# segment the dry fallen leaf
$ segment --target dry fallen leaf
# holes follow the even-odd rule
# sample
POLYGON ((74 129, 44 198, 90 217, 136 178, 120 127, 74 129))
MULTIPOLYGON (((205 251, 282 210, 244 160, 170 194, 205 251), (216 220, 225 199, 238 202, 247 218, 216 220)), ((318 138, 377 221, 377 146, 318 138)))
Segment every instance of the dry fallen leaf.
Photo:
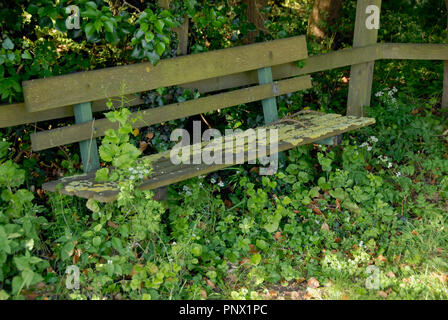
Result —
POLYGON ((269 294, 270 298, 273 299, 277 298, 278 294, 277 291, 271 290, 270 289, 269 294))
POLYGON ((200 293, 203 299, 206 299, 207 298, 207 294, 205 290, 203 289, 201 289, 200 293))
POLYGON ((291 300, 300 300, 300 296, 299 292, 296 291, 292 291, 290 296, 291 300))
POLYGON ((321 227, 321 230, 324 231, 329 231, 329 227, 327 223, 323 223, 321 227))
POLYGON ((153 133, 148 133, 146 136, 146 138, 148 141, 149 142, 154 138, 155 134, 153 133))
POLYGON ((413 229, 412 234, 416 236, 418 235, 418 232, 415 230, 414 231, 413 229))
POLYGON ((208 279, 206 279, 206 283, 213 289, 215 289, 215 287, 216 287, 214 283, 208 279))
POLYGON ((432 276, 438 279, 440 282, 445 283, 446 283, 447 279, 447 275, 445 274, 440 274, 432 273, 432 276))
POLYGON ((378 291, 377 293, 383 298, 387 298, 388 294, 386 292, 382 291, 378 291))
POLYGON ((144 141, 140 141, 139 146, 139 151, 142 153, 147 149, 148 145, 148 143, 144 141))
POLYGON ((340 210, 341 212, 341 207, 340 202, 337 198, 335 201, 336 202, 336 206, 339 212, 340 210))
POLYGON ((383 255, 379 255, 377 258, 378 261, 382 262, 386 262, 387 261, 387 257, 386 259, 383 255))
POLYGON ((321 285, 320 284, 318 280, 315 278, 313 277, 309 279, 307 283, 307 286, 310 288, 316 289, 317 288, 321 285))
POLYGON ((282 233, 279 231, 274 234, 274 239, 277 240, 278 240, 282 237, 282 233))
POLYGON ((118 225, 111 221, 108 221, 107 224, 108 226, 113 228, 116 229, 119 227, 118 225))
POLYGON ((234 206, 232 202, 230 200, 226 199, 225 201, 224 199, 224 203, 227 208, 230 208, 234 206))
POLYGON ((386 275, 390 278, 395 278, 395 274, 391 271, 386 275))

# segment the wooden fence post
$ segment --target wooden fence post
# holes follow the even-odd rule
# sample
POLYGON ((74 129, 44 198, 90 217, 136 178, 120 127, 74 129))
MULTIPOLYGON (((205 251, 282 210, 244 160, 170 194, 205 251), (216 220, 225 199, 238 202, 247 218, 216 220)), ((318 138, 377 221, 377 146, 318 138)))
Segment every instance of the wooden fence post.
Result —
MULTIPOLYGON (((444 62, 444 68, 443 87, 442 105, 442 109, 445 111, 447 111, 448 110, 448 60, 444 62)), ((447 44, 448 42, 448 18, 447 20, 447 44)), ((448 12, 448 0, 445 0, 445 2, 447 10, 448 12)))
MULTIPOLYGON (((179 42, 177 51, 178 55, 186 55, 188 52, 188 46, 189 24, 189 20, 187 15, 184 22, 179 28, 175 28, 173 29, 178 35, 179 42)), ((171 0, 158 0, 158 2, 159 6, 165 9, 169 9, 171 0)))
MULTIPOLYGON (((351 66, 349 89, 347 105, 347 115, 356 116, 364 116, 364 107, 370 106, 371 94, 375 61, 365 63, 359 64, 351 66)), ((375 28, 367 29, 367 20, 371 14, 366 12, 369 6, 373 5, 381 9, 381 0, 358 0, 357 5, 355 26, 353 48, 361 47, 377 43, 378 30, 375 28)))

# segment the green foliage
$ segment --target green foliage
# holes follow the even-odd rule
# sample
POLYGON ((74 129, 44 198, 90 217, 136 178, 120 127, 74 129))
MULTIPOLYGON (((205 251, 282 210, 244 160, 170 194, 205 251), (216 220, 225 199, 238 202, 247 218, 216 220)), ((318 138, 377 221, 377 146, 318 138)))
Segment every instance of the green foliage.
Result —
MULTIPOLYGON (((442 63, 382 61, 376 64, 373 103, 368 115, 376 118, 376 125, 345 135, 341 146, 331 148, 318 145, 308 145, 289 151, 275 176, 262 177, 248 164, 169 186, 169 202, 153 201, 153 193, 139 190, 137 186, 151 175, 151 165, 142 160, 138 142, 147 143, 147 153, 167 150, 171 145, 169 139, 171 129, 189 126, 184 118, 137 131, 132 130, 131 110, 121 107, 107 112, 106 117, 117 125, 116 129, 107 131, 100 148, 102 161, 116 169, 102 168, 96 175, 97 181, 113 181, 119 184, 120 194, 116 203, 106 204, 40 192, 43 179, 75 174, 79 168, 79 159, 71 147, 36 154, 27 151, 29 135, 35 128, 24 127, 9 129, 0 144, 0 299, 22 299, 34 292, 39 298, 102 299, 195 299, 214 298, 251 299, 272 298, 267 292, 293 290, 305 293, 308 298, 379 299, 378 290, 392 299, 446 299, 446 284, 448 243, 444 235, 447 227, 448 175, 446 124, 439 113, 442 63), (73 264, 80 269, 80 290, 69 290, 65 285, 67 268, 73 264), (369 275, 365 269, 374 264, 380 269, 380 284, 377 290, 368 290, 365 285, 369 275), (305 287, 302 281, 316 277, 322 286, 315 289, 305 287)), ((97 1, 69 1, 81 8, 81 30, 65 30, 67 1, 24 1, 19 6, 13 1, 0 3, 1 36, 0 43, 0 92, 2 102, 21 101, 20 81, 147 60, 154 64, 161 58, 175 56, 177 41, 172 29, 190 17, 190 52, 194 53, 243 44, 248 32, 255 29, 247 20, 244 6, 232 6, 226 1, 174 1, 169 10, 160 9, 153 0, 134 8, 121 2, 97 1)), ((441 13, 443 1, 396 1, 384 3, 379 40, 401 42, 445 42, 441 13)), ((313 77, 313 89, 277 98, 281 117, 304 108, 343 113, 346 107, 348 68, 319 73, 313 77)), ((271 2, 262 10, 267 22, 256 40, 261 41, 305 34, 312 1, 271 2)), ((264 123, 258 104, 249 104, 202 115, 217 129, 254 127, 264 123)), ((332 28, 329 37, 321 43, 308 42, 310 55, 351 46, 356 0, 345 2, 340 23, 332 28)), ((144 94, 145 106, 151 108, 200 97, 197 92, 172 87, 160 89, 144 94)))
POLYGON ((47 221, 44 217, 36 215, 42 208, 33 204, 34 195, 28 190, 19 188, 25 182, 25 171, 11 160, 5 160, 5 156, 7 156, 9 144, 0 140, 0 246, 0 281, 2 284, 0 288, 0 299, 6 299, 10 296, 19 297, 24 288, 28 288, 35 285, 43 280, 42 273, 49 265, 47 261, 41 258, 36 254, 36 250, 40 245, 41 241, 39 235, 42 228, 48 225, 47 221))

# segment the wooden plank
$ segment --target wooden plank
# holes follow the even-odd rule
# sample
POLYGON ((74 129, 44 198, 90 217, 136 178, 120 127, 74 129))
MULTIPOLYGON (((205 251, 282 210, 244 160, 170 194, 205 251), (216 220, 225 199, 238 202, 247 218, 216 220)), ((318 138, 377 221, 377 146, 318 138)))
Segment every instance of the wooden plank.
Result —
MULTIPOLYGON (((24 103, 18 103, 16 104, 0 106, 0 128, 10 127, 25 124, 34 123, 56 119, 60 119, 74 116, 73 106, 70 106, 33 113, 27 111, 24 103)), ((124 98, 124 105, 129 107, 143 104, 145 102, 138 95, 129 95, 124 98)), ((97 112, 106 110, 107 108, 106 104, 109 100, 103 99, 102 100, 96 101, 92 103, 92 111, 97 112)), ((121 100, 118 98, 112 101, 115 108, 121 106, 121 100)))
MULTIPOLYGON (((287 150, 297 146, 310 143, 369 125, 375 123, 374 119, 354 117, 343 117, 339 115, 331 114, 325 114, 312 113, 301 115, 296 117, 294 122, 280 122, 263 127, 256 130, 265 129, 277 129, 279 138, 278 152, 287 150)), ((158 169, 157 166, 161 159, 169 159, 171 150, 163 153, 146 157, 155 165, 153 175, 138 188, 145 190, 154 189, 188 179, 197 176, 220 170, 224 168, 233 166, 233 163, 214 164, 210 165, 203 164, 195 165, 171 165, 169 169, 158 169)), ((95 173, 93 173, 72 177, 63 178, 62 180, 51 182, 44 184, 43 188, 48 191, 54 192, 59 189, 61 193, 68 195, 74 195, 85 198, 92 198, 104 202, 110 202, 115 200, 117 196, 117 183, 113 182, 109 182, 99 183, 94 181, 95 173)), ((249 148, 247 147, 243 157, 245 162, 252 160, 258 155, 248 152, 249 148)), ((270 145, 269 140, 260 143, 267 145, 267 153, 270 154, 270 145)), ((188 146, 193 150, 201 150, 193 146, 188 146)), ((206 147, 208 143, 201 143, 202 147, 206 147)), ((254 133, 255 140, 260 136, 254 133)), ((192 153, 190 157, 195 157, 192 153)))
MULTIPOLYGON (((301 90, 306 89, 311 87, 311 80, 309 76, 303 76, 305 77, 293 78, 269 84, 251 87, 206 97, 147 110, 133 114, 132 118, 138 119, 132 124, 134 128, 138 128, 160 123, 206 112, 246 103, 257 101, 267 98, 301 90)), ((92 136, 96 138, 104 135, 106 130, 110 128, 116 128, 117 125, 112 123, 107 119, 100 119, 95 121, 94 126, 91 122, 35 133, 31 135, 33 150, 37 151, 72 143, 88 139, 92 136)))
MULTIPOLYGON (((88 137, 90 139, 79 142, 81 156, 83 167, 84 172, 89 172, 98 170, 100 167, 99 157, 97 143, 96 139, 92 137, 88 137)), ((74 106, 74 111, 75 119, 76 123, 83 123, 90 122, 93 118, 92 111, 90 103, 82 103, 74 106)))
MULTIPOLYGON (((320 55, 312 56, 305 60, 305 66, 299 69, 296 62, 284 64, 272 67, 273 79, 276 80, 283 79, 295 76, 308 74, 348 66, 355 63, 362 63, 374 60, 381 54, 381 48, 377 45, 367 46, 368 47, 344 49, 320 55)), ((199 81, 182 85, 180 87, 191 88, 196 88, 201 92, 210 92, 237 87, 252 84, 258 83, 258 79, 257 70, 242 73, 210 79, 206 81, 199 81)), ((446 49, 448 50, 448 45, 446 49)))
POLYGON ((448 44, 427 44, 397 43, 381 43, 379 45, 381 49, 382 54, 377 58, 382 59, 393 59, 416 60, 444 60, 447 58, 448 50, 448 44))
POLYGON ((98 100, 105 98, 140 92, 221 76, 285 63, 306 58, 307 53, 305 37, 299 36, 294 38, 283 39, 202 53, 162 60, 155 67, 149 63, 140 63, 136 64, 77 73, 23 82, 23 88, 26 108, 30 112, 46 110, 68 105, 98 100))
MULTIPOLYGON (((352 65, 350 74, 349 91, 347 103, 347 115, 363 116, 364 112, 364 107, 370 106, 372 83, 373 81, 373 73, 375 61, 374 60, 369 62, 360 64, 352 65)), ((369 5, 374 5, 381 9, 381 0, 358 0, 357 5, 353 48, 354 47, 361 47, 377 43, 378 29, 368 29, 366 25, 366 21, 368 17, 366 10, 369 5)))
MULTIPOLYGON (((264 99, 262 101, 263 112, 264 116, 265 124, 269 124, 278 121, 278 113, 276 101, 275 96, 270 98, 264 99)), ((261 85, 270 84, 273 82, 273 78, 272 71, 270 67, 265 67, 267 68, 262 68, 257 70, 258 74, 259 84, 261 85)))

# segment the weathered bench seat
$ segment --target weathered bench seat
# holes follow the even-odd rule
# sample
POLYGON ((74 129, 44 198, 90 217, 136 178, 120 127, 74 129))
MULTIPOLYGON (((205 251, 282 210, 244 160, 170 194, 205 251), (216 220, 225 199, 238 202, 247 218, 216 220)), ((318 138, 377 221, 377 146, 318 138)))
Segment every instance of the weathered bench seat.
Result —
MULTIPOLYGON (((278 136, 279 140, 278 151, 284 151, 305 144, 311 143, 349 131, 373 124, 375 120, 371 118, 363 118, 311 112, 300 115, 291 119, 286 119, 275 124, 257 128, 255 132, 262 129, 278 129, 278 136)), ((139 186, 142 190, 155 189, 194 177, 216 171, 236 164, 224 164, 224 158, 220 165, 192 164, 185 164, 173 165, 170 159, 170 151, 148 156, 153 170, 152 175, 139 186)), ((64 194, 88 199, 92 198, 102 202, 110 202, 116 199, 118 192, 118 186, 116 182, 95 182, 95 172, 65 178, 44 184, 44 189, 53 192, 58 191, 64 194)), ((244 157, 245 162, 252 160, 246 151, 244 157)), ((203 149, 213 141, 201 143, 203 149)), ((269 155, 269 139, 267 139, 267 155, 269 155)), ((191 151, 191 160, 194 155, 191 151)), ((255 139, 259 136, 254 134, 255 139)), ((226 155, 223 150, 222 156, 226 155)))

